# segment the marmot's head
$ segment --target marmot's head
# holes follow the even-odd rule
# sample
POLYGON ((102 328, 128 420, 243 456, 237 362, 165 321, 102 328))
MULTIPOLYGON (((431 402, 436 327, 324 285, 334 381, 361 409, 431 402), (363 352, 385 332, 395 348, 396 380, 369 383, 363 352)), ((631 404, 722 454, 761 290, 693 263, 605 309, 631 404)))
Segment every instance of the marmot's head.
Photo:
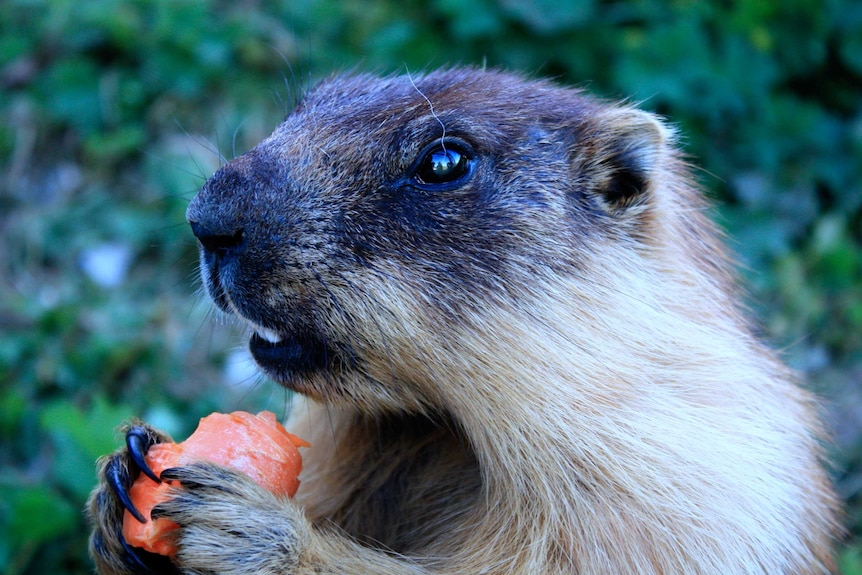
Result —
MULTIPOLYGON (((411 382, 411 369, 453 349, 444 344, 450 327, 493 331, 495 309, 525 306, 547 278, 588 274, 602 250, 651 248, 656 220, 656 182, 676 164, 663 127, 649 114, 592 100, 576 91, 499 72, 460 69, 413 77, 376 78, 357 75, 332 79, 313 89, 272 135, 249 152, 226 164, 206 183, 188 209, 188 219, 200 243, 203 275, 208 291, 221 310, 238 315, 252 327, 250 351, 266 373, 280 383, 314 397, 336 400, 344 396, 370 408, 433 409, 433 392, 411 382)), ((494 349, 472 349, 464 353, 493 354, 494 349)))

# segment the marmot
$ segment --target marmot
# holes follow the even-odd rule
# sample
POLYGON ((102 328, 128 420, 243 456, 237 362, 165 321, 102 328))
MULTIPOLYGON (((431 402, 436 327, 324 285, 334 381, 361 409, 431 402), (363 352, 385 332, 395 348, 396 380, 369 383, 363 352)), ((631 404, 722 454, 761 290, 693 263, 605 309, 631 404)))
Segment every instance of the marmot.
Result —
MULTIPOLYGON (((772 351, 755 338, 719 235, 669 129, 649 112, 588 97, 579 91, 503 72, 460 68, 413 76, 378 78, 360 74, 331 78, 312 90, 267 140, 225 165, 208 180, 188 208, 188 219, 201 247, 203 279, 216 305, 251 326, 250 351, 266 375, 299 394, 288 428, 310 441, 301 491, 293 501, 279 499, 235 473, 203 463, 173 472, 185 485, 160 511, 181 525, 175 566, 129 548, 118 535, 124 489, 139 470, 126 449, 107 459, 90 508, 96 526, 91 546, 100 573, 139 573, 147 570, 223 574, 768 574, 820 574, 830 572, 838 506, 822 461, 822 433, 814 401, 772 351)), ((135 455, 163 436, 153 430, 135 455)))

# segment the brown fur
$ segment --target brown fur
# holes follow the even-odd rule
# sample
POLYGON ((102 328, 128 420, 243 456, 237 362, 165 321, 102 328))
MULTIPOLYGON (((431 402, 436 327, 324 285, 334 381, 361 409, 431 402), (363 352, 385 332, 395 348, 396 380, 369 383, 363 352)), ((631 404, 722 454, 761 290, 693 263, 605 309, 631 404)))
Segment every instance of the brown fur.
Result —
MULTIPOLYGON (((718 236, 667 128, 643 111, 593 100, 576 91, 497 72, 453 69, 417 78, 343 77, 323 83, 260 146, 224 166, 203 188, 187 212, 201 243, 204 278, 217 304, 278 345, 253 337, 251 350, 268 376, 299 392, 289 427, 309 441, 302 487, 294 502, 277 499, 237 475, 209 466, 190 466, 177 496, 162 511, 180 523, 178 565, 181 572, 244 574, 378 573, 819 574, 830 572, 837 505, 820 459, 822 434, 813 400, 771 351, 752 336, 718 236), (422 154, 440 143, 473 159, 471 171, 453 184, 423 185, 413 178, 422 154)), ((128 572, 116 542, 117 503, 102 489, 93 496, 92 514, 100 519, 93 545, 100 573, 128 572)))

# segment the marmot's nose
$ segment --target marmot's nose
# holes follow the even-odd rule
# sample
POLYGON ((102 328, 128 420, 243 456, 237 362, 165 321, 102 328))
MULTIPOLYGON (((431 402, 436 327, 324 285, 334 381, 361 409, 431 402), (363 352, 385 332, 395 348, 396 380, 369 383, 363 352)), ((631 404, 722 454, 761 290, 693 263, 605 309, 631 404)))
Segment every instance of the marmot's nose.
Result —
POLYGON ((212 263, 236 256, 246 240, 246 203, 249 192, 258 188, 258 183, 251 175, 255 166, 250 155, 246 154, 230 162, 217 171, 204 185, 189 205, 186 214, 187 219, 194 234, 200 242, 204 255, 216 259, 206 261, 212 263))
POLYGON ((244 235, 244 231, 242 227, 234 228, 230 228, 222 226, 203 223, 198 221, 190 220, 189 223, 194 234, 200 242, 205 251, 219 259, 222 259, 233 256, 239 250, 243 243, 244 235))

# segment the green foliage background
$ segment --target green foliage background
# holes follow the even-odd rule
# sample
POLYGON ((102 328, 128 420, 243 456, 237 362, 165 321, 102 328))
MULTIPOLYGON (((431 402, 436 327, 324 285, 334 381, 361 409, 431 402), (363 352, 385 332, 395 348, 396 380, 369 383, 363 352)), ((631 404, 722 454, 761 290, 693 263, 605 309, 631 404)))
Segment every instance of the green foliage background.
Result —
POLYGON ((834 430, 835 481, 848 504, 849 537, 839 559, 845 574, 862 573, 862 248, 862 4, 851 0, 789 0, 772 2, 485 0, 254 1, 106 0, 4 0, 0 8, 0 404, 0 573, 20 574, 89 572, 82 505, 95 480, 94 460, 120 444, 114 427, 134 414, 182 436, 204 415, 214 410, 286 408, 285 394, 250 373, 241 352, 243 336, 213 320, 195 277, 196 247, 184 222, 184 206, 221 160, 241 153, 269 133, 309 85, 334 71, 414 72, 452 64, 489 65, 555 78, 610 98, 630 98, 677 123, 707 191, 717 200, 716 216, 729 231, 767 336, 827 399, 827 418, 834 430), (93 265, 108 262, 121 274, 104 278, 93 265))

